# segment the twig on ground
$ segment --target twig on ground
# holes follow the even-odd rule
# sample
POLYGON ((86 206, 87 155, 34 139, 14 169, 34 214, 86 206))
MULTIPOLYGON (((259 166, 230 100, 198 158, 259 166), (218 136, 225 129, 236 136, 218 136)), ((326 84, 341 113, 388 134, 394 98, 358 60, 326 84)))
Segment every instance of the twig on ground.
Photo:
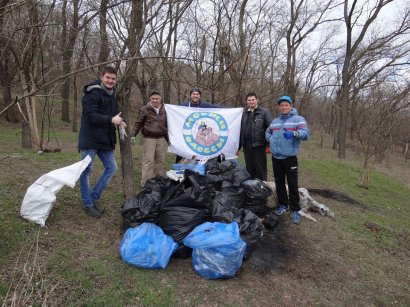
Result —
POLYGON ((16 260, 10 285, 3 302, 2 307, 9 306, 24 306, 33 305, 33 302, 37 301, 37 305, 41 300, 41 306, 46 306, 51 293, 55 290, 59 283, 58 282, 52 287, 50 291, 45 291, 45 287, 46 283, 43 277, 40 266, 38 263, 39 243, 40 233, 40 227, 39 225, 35 240, 28 249, 23 250, 24 247, 22 247, 16 260), (20 260, 22 257, 23 252, 27 252, 24 264, 21 268, 20 264, 20 260), (21 275, 18 277, 19 271, 21 275))

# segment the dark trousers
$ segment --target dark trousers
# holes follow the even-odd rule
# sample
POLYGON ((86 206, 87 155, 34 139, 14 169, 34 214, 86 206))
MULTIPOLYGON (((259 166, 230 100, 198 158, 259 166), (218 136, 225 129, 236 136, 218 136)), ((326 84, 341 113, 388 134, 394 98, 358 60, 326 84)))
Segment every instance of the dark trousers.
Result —
POLYGON ((252 147, 252 143, 245 143, 243 147, 245 160, 246 168, 252 178, 258 178, 264 181, 268 180, 267 179, 267 160, 266 156, 265 145, 260 146, 256 147, 252 147))
POLYGON ((178 163, 184 158, 178 155, 176 155, 176 158, 175 163, 178 163))
POLYGON ((272 162, 275 181, 277 195, 279 204, 282 205, 289 206, 290 210, 295 211, 299 211, 300 209, 299 201, 300 201, 298 189, 298 164, 297 157, 293 156, 285 159, 277 159, 272 156, 272 162), (287 181, 289 193, 289 198, 286 188, 286 181, 287 181))

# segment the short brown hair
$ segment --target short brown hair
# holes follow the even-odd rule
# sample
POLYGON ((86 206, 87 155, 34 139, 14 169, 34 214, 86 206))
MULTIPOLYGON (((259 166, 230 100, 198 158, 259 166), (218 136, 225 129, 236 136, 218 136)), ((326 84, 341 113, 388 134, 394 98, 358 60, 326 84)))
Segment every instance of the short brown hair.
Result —
POLYGON ((151 92, 150 90, 149 97, 150 97, 154 95, 156 95, 161 96, 160 92, 157 90, 152 90, 151 92))
POLYGON ((258 97, 256 93, 254 92, 250 92, 246 95, 246 99, 248 99, 250 97, 256 97, 254 98, 258 99, 258 97))
POLYGON ((102 69, 101 74, 101 76, 104 76, 106 73, 113 74, 117 75, 117 71, 114 67, 110 66, 106 66, 102 69))

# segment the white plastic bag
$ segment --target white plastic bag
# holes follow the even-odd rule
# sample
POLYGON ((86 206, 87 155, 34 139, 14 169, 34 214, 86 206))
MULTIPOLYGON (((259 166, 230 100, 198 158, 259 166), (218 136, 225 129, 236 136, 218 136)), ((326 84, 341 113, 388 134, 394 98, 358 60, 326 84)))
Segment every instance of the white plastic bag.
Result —
POLYGON ((22 217, 30 221, 40 224, 41 226, 45 226, 45 223, 56 199, 56 193, 58 193, 64 185, 74 188, 76 182, 81 174, 91 161, 91 157, 87 156, 83 160, 66 167, 52 171, 42 176, 29 187, 22 202, 20 213, 22 217))

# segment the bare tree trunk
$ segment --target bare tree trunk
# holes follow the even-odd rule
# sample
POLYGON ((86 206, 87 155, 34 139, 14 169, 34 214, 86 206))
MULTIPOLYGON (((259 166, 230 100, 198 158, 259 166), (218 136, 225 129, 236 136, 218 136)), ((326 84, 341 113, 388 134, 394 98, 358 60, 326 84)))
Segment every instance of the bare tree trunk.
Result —
POLYGON ((337 104, 335 108, 334 106, 335 112, 336 114, 334 115, 335 119, 335 123, 333 136, 333 140, 332 149, 337 150, 338 146, 338 113, 339 115, 337 108, 337 104))
MULTIPOLYGON (((391 43, 391 38, 406 32, 409 26, 399 26, 398 31, 392 31, 390 39, 383 39, 376 43, 376 41, 368 43, 369 48, 364 43, 366 34, 369 30, 372 23, 373 24, 382 8, 394 1, 388 0, 379 0, 375 2, 365 1, 369 6, 373 6, 368 11, 369 13, 366 17, 363 8, 357 1, 352 1, 349 5, 349 1, 344 0, 344 11, 343 16, 346 29, 346 42, 340 89, 337 96, 337 105, 339 106, 338 115, 338 158, 345 159, 346 141, 346 137, 348 126, 348 116, 351 98, 349 95, 355 84, 351 81, 360 73, 358 64, 370 54, 374 52, 372 44, 375 44, 381 48, 391 43), (359 17, 363 17, 363 21, 359 24, 357 21, 359 17), (357 52, 360 47, 361 52, 357 52)), ((361 81, 361 85, 356 88, 356 92, 360 87, 366 86, 367 82, 361 81)), ((380 68, 368 79, 368 82, 377 75, 377 71, 381 71, 380 68)), ((403 20, 406 25, 406 15, 403 20)))
MULTIPOLYGON (((133 169, 133 162, 131 142, 129 137, 122 141, 120 139, 121 164, 123 184, 123 188, 125 199, 130 199, 134 197, 135 193, 135 181, 133 169)), ((131 82, 130 85, 123 89, 123 95, 125 96, 119 95, 118 97, 119 107, 120 105, 119 112, 120 110, 126 119, 130 113, 131 108, 129 96, 130 96, 131 82)), ((128 121, 130 125, 132 121, 128 121)))
POLYGON ((32 143, 30 127, 29 123, 24 120, 21 121, 22 129, 22 148, 33 148, 32 143))
MULTIPOLYGON (((78 115, 79 109, 78 111, 79 101, 78 94, 80 90, 81 85, 79 89, 77 82, 77 75, 73 75, 73 92, 74 90, 73 97, 73 102, 72 123, 72 131, 77 133, 78 129, 78 115)), ((83 44, 81 51, 76 60, 75 67, 76 71, 80 69, 84 62, 83 60, 85 56, 86 51, 85 44, 83 44)), ((88 29, 89 28, 85 27, 83 32, 82 41, 85 42, 88 40, 88 29)))
POLYGON ((362 172, 361 179, 358 185, 359 187, 367 189, 369 188, 370 176, 371 169, 369 161, 370 158, 366 155, 365 154, 364 163, 362 168, 362 172))
MULTIPOLYGON (((140 52, 140 45, 145 28, 144 27, 143 0, 133 0, 131 6, 131 16, 129 33, 129 56, 134 56, 140 52)), ((131 143, 130 138, 128 138, 124 141, 120 141, 121 160, 121 164, 123 176, 123 185, 124 195, 126 200, 133 198, 135 191, 135 181, 133 169, 133 161, 131 143)), ((118 99, 120 110, 125 118, 127 119, 131 108, 130 98, 133 81, 132 78, 133 74, 136 70, 137 64, 136 60, 132 60, 127 62, 125 69, 126 73, 123 78, 123 82, 119 85, 118 92, 118 99)), ((127 129, 129 132, 129 125, 127 129)))
MULTIPOLYGON (((69 104, 70 84, 70 79, 68 76, 64 81, 62 85, 61 93, 62 101, 62 115, 61 119, 65 122, 70 122, 70 116, 69 118, 70 108, 69 104)), ((68 71, 66 70, 64 69, 64 71, 68 71)), ((67 65, 62 65, 65 66, 67 65)), ((69 67, 68 70, 69 72, 69 67)))
POLYGON ((408 154, 409 144, 407 141, 406 143, 403 154, 403 162, 406 163, 407 163, 407 158, 408 154))
POLYGON ((296 22, 294 14, 294 1, 290 1, 291 7, 291 20, 290 25, 287 30, 286 35, 287 54, 286 59, 286 67, 284 75, 284 89, 285 93, 295 99, 296 95, 294 83, 294 77, 292 72, 294 71, 293 67, 294 65, 293 61, 295 52, 294 46, 292 43, 292 32, 295 22, 296 22))
MULTIPOLYGON (((79 29, 79 6, 81 5, 79 0, 73 0, 72 3, 73 7, 72 18, 72 23, 70 26, 67 19, 67 0, 63 1, 62 18, 63 22, 62 39, 61 45, 62 47, 63 71, 64 74, 68 74, 70 72, 72 65, 72 59, 74 51, 75 42, 77 38, 79 29)), ((66 122, 70 122, 70 117, 69 119, 70 111, 69 101, 70 95, 70 77, 67 77, 64 81, 62 85, 61 91, 62 101, 62 115, 61 119, 66 122)))
POLYGON ((108 45, 107 24, 107 8, 109 0, 101 0, 100 11, 100 16, 99 20, 100 28, 100 48, 98 60, 100 64, 107 61, 109 53, 108 45))
MULTIPOLYGON (((8 43, 10 42, 11 38, 5 39, 3 32, 3 30, 6 26, 5 18, 7 7, 11 1, 9 0, 5 0, 0 2, 0 35, 3 37, 0 40, 0 46, 1 50, 0 55, 0 81, 3 88, 3 93, 4 105, 2 105, 2 108, 7 106, 12 103, 11 83, 17 71, 16 66, 10 58, 11 53, 7 48, 8 43)), ((5 116, 7 121, 14 123, 16 123, 19 121, 18 110, 15 105, 8 109, 5 116)))
POLYGON ((73 96, 73 103, 72 122, 72 130, 73 132, 77 132, 78 131, 77 126, 78 110, 77 105, 78 107, 78 94, 77 81, 77 77, 78 76, 74 75, 73 80, 73 91, 74 89, 73 96))
POLYGON ((335 118, 335 107, 334 103, 332 103, 329 120, 326 121, 325 129, 325 133, 329 134, 333 134, 333 131, 334 133, 336 123, 335 118))
POLYGON ((177 83, 177 101, 182 101, 183 95, 181 86, 181 82, 179 80, 177 83))
POLYGON ((321 136, 320 147, 323 148, 324 136, 325 131, 323 128, 321 131, 321 136))
POLYGON ((349 104, 348 93, 348 89, 344 89, 348 86, 342 87, 340 96, 336 99, 339 107, 337 117, 337 132, 338 154, 338 159, 345 159, 346 141, 346 134, 348 125, 347 120, 348 122, 348 108, 349 104))
MULTIPOLYGON (((35 148, 41 150, 42 147, 39 136, 37 122, 37 114, 36 105, 34 97, 28 95, 29 91, 28 86, 29 82, 26 77, 24 72, 21 72, 21 78, 23 82, 23 95, 27 97, 24 98, 25 111, 30 129, 31 142, 31 146, 35 146, 35 148)), ((28 136, 22 135, 23 139, 28 136)))
MULTIPOLYGON (((6 120, 12 123, 18 123, 20 119, 19 118, 19 113, 18 109, 16 105, 15 105, 8 109, 8 111, 6 113, 6 120)), ((4 107, 8 105, 12 102, 11 91, 10 83, 9 85, 3 86, 3 93, 4 103, 4 107)))

